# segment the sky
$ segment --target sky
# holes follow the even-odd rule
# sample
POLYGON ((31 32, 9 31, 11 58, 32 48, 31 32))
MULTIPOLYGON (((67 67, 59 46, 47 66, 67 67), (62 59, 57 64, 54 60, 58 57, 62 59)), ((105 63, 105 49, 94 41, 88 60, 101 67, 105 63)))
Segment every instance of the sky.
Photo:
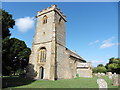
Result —
POLYGON ((36 24, 36 20, 35 16, 37 15, 37 11, 41 11, 41 10, 51 6, 52 4, 56 4, 67 18, 66 27, 66 47, 73 51, 74 51, 84 58, 86 61, 91 62, 94 67, 98 65, 99 64, 104 64, 108 63, 108 62, 111 57, 118 57, 118 44, 119 46, 118 39, 118 3, 116 2, 3 2, 2 5, 2 9, 3 9, 11 14, 12 14, 13 18, 16 22, 14 28, 10 29, 11 33, 11 38, 13 38, 14 37, 24 41, 27 45, 27 46, 31 48, 32 46, 33 37, 35 33, 36 24))

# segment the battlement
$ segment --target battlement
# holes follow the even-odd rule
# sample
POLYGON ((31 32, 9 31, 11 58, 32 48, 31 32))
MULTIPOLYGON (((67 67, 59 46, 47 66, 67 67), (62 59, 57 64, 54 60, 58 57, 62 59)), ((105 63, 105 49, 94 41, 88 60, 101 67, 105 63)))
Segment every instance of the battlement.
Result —
POLYGON ((60 10, 60 9, 56 7, 58 6, 54 4, 53 6, 52 4, 52 6, 45 9, 42 9, 42 11, 38 11, 37 17, 38 17, 49 12, 54 11, 55 11, 65 19, 66 17, 60 10))

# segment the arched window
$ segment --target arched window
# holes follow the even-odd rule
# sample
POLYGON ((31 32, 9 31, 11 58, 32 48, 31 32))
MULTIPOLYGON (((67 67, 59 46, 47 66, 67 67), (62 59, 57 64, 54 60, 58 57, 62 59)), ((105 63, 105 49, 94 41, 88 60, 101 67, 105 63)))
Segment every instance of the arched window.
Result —
POLYGON ((45 62, 46 60, 46 47, 45 49, 44 47, 40 49, 40 62, 45 62))
POLYGON ((49 18, 45 15, 43 18, 43 24, 47 23, 47 18, 49 18))

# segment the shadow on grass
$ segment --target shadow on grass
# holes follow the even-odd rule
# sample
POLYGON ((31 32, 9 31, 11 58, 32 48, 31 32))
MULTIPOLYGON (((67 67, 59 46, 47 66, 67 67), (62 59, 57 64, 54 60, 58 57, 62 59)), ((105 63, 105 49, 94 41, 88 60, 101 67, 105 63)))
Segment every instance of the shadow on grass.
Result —
POLYGON ((12 77, 3 77, 2 80, 2 88, 15 87, 29 84, 35 81, 35 80, 30 79, 16 76, 12 77))
MULTIPOLYGON (((24 77, 16 76, 10 76, 12 77, 9 76, 7 77, 2 77, 2 88, 4 88, 15 87, 29 84, 35 81, 33 78, 28 78, 27 76, 27 79, 24 75, 24 77)), ((30 64, 28 66, 29 69, 28 70, 29 73, 33 72, 31 73, 35 76, 31 76, 34 77, 37 75, 33 68, 34 68, 34 65, 30 64)))

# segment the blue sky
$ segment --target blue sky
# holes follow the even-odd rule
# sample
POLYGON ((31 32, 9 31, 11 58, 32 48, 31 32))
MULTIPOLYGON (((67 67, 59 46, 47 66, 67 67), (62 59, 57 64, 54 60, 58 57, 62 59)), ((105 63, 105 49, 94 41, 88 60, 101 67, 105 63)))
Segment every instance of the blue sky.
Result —
POLYGON ((36 21, 34 17, 37 15, 37 11, 41 11, 41 10, 51 6, 52 4, 56 4, 61 10, 67 17, 66 28, 66 47, 67 47, 73 51, 75 51, 85 59, 88 61, 92 62, 92 65, 95 66, 100 63, 104 64, 107 63, 109 58, 114 57, 118 57, 118 10, 118 3, 116 2, 84 2, 78 2, 74 3, 64 2, 66 3, 59 2, 55 3, 55 2, 50 3, 48 2, 45 3, 41 2, 34 2, 36 3, 30 2, 17 3, 9 2, 5 2, 3 3, 2 4, 2 8, 8 12, 13 15, 13 17, 16 21, 16 26, 15 24, 14 29, 11 29, 12 36, 10 37, 15 37, 20 39, 26 42, 27 46, 31 48, 32 44, 33 37, 35 32, 35 29, 36 21), (25 23, 27 24, 22 24, 25 23))

